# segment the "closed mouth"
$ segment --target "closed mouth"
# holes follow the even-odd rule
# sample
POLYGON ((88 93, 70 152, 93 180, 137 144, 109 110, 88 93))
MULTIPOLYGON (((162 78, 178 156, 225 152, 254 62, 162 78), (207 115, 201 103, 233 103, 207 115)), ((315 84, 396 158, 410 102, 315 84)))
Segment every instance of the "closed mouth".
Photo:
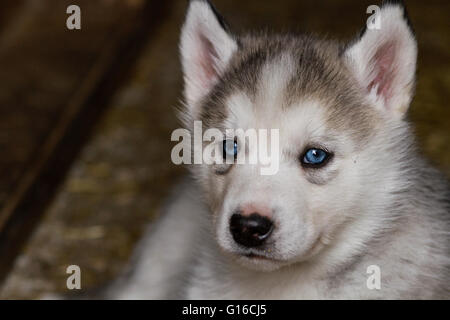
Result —
POLYGON ((262 255, 259 255, 252 253, 248 254, 246 254, 245 257, 252 259, 271 259, 267 257, 262 255))
POLYGON ((265 261, 278 262, 282 262, 282 261, 263 254, 259 254, 251 252, 252 253, 242 254, 240 255, 252 261, 265 261))

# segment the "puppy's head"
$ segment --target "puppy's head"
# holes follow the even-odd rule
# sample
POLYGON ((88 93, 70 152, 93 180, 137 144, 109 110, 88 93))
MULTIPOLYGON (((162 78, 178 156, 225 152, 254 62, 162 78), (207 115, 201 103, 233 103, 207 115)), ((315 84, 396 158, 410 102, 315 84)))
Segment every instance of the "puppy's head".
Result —
POLYGON ((367 29, 362 35, 346 46, 305 36, 261 34, 235 37, 208 1, 191 1, 182 33, 180 46, 185 82, 184 92, 186 107, 183 117, 188 128, 192 129, 194 121, 202 121, 203 131, 214 128, 224 135, 207 143, 219 146, 210 164, 193 165, 193 171, 203 187, 206 200, 213 214, 213 229, 220 248, 246 266, 264 270, 270 270, 317 256, 336 239, 345 239, 345 232, 352 232, 356 236, 369 232, 382 220, 384 205, 390 201, 390 194, 399 188, 396 184, 410 144, 403 117, 412 99, 416 58, 416 42, 407 21, 404 8, 397 4, 386 4, 379 13, 379 29, 367 29), (233 157, 258 155, 262 140, 267 146, 276 162, 273 174, 262 174, 260 159, 253 163, 233 161, 233 157), (231 157, 232 162, 220 163, 216 159, 231 157), (355 228, 351 231, 344 226, 350 224, 355 228), (258 143, 251 143, 255 133, 258 143), (259 135, 265 129, 266 137, 259 135))

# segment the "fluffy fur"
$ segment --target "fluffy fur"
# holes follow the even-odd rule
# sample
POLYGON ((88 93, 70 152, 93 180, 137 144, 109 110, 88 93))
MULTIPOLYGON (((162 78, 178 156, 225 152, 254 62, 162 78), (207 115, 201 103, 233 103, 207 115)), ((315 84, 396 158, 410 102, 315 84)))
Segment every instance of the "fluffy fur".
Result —
POLYGON ((165 298, 212 299, 371 299, 449 298, 450 268, 449 232, 450 222, 450 192, 446 180, 419 156, 405 114, 413 95, 417 46, 403 6, 397 2, 386 3, 381 9, 381 30, 367 30, 351 43, 345 45, 304 35, 263 33, 239 36, 230 34, 226 25, 208 1, 191 1, 182 31, 180 46, 185 82, 185 109, 182 116, 186 128, 191 129, 195 120, 202 120, 204 128, 280 129, 280 170, 275 176, 261 176, 254 165, 233 165, 219 174, 214 165, 192 165, 192 176, 178 187, 169 201, 164 217, 149 230, 139 247, 129 272, 103 292, 106 298, 130 299, 165 298), (275 231, 263 248, 243 248, 234 241, 229 230, 230 215, 238 208, 249 203, 272 208, 275 231), (333 157, 325 167, 319 169, 303 168, 298 158, 308 146, 319 146, 333 152, 333 157), (381 268, 381 290, 369 290, 366 284, 370 264, 381 268))

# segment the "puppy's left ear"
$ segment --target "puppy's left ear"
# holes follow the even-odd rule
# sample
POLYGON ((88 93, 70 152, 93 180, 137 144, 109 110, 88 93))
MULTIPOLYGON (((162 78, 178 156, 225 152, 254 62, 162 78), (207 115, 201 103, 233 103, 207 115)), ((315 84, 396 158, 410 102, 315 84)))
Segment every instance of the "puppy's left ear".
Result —
POLYGON ((228 31, 227 25, 209 1, 205 0, 191 0, 189 6, 185 22, 182 31, 180 42, 181 60, 184 74, 185 84, 184 93, 187 104, 191 108, 190 112, 195 114, 195 104, 211 90, 225 70, 231 57, 238 47, 235 39, 228 31))
POLYGON ((377 107, 388 113, 392 116, 400 118, 404 116, 412 100, 415 82, 415 77, 417 54, 417 44, 404 7, 401 1, 388 1, 379 12, 380 29, 366 29, 360 38, 351 44, 344 52, 345 61, 371 102, 377 107))

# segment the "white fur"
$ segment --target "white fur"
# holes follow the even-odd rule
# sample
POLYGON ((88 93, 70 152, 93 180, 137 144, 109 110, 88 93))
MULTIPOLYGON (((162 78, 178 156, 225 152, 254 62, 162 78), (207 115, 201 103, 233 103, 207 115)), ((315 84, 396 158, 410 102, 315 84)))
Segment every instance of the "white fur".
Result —
POLYGON ((381 29, 367 29, 362 38, 348 49, 346 53, 349 67, 353 70, 355 76, 363 88, 368 89, 377 73, 377 66, 373 59, 383 46, 392 43, 395 47, 384 54, 390 58, 394 59, 389 67, 390 70, 395 70, 391 79, 386 80, 392 82, 389 89, 392 93, 392 97, 386 98, 377 94, 378 84, 371 88, 368 93, 368 99, 381 110, 389 110, 393 116, 402 117, 406 111, 411 101, 414 84, 415 72, 417 56, 417 45, 413 35, 405 20, 403 13, 403 9, 397 5, 387 5, 381 9, 380 13, 381 29))
POLYGON ((206 1, 200 1, 191 1, 188 11, 185 24, 182 29, 180 44, 182 63, 185 79, 185 95, 188 106, 195 106, 202 97, 210 90, 226 67, 229 60, 237 48, 235 40, 221 27, 209 5, 206 1), (218 56, 212 56, 208 49, 209 44, 214 49, 218 56), (214 70, 214 74, 208 73, 205 69, 210 68, 214 70))
MULTIPOLYGON (((258 170, 259 164, 235 164, 227 174, 219 175, 208 164, 193 168, 195 181, 188 180, 177 189, 164 217, 141 243, 132 275, 117 282, 107 293, 107 298, 265 299, 344 299, 447 298, 440 288, 448 275, 448 222, 444 216, 449 213, 442 200, 445 195, 445 185, 436 173, 428 168, 411 147, 409 127, 401 117, 409 104, 415 68, 416 45, 398 6, 388 5, 381 10, 381 31, 367 31, 363 38, 348 49, 345 60, 371 104, 380 109, 386 117, 379 117, 377 112, 367 112, 373 132, 364 145, 352 136, 354 132, 329 120, 329 99, 314 96, 286 100, 288 84, 294 75, 294 57, 285 51, 265 63, 256 84, 257 92, 251 97, 243 90, 236 90, 224 102, 229 113, 223 124, 229 129, 280 129, 280 169, 275 176, 261 176, 258 170), (254 202, 272 208, 275 227, 270 239, 273 243, 262 252, 255 248, 243 248, 235 243, 229 229, 230 216, 238 207, 254 202), (388 81, 392 95, 385 97, 377 96, 376 90, 367 91, 374 78, 373 57, 386 42, 396 42, 391 68, 396 71, 388 81), (333 160, 325 167, 315 171, 303 168, 298 161, 302 151, 312 143, 334 152, 333 160), (382 268, 381 290, 368 290, 366 268, 374 264, 382 268), (265 259, 248 257, 248 253, 258 254, 265 259), (421 181, 422 175, 431 181, 421 181)), ((194 119, 199 99, 215 80, 204 78, 203 70, 196 62, 198 50, 203 50, 197 34, 202 33, 215 47, 220 59, 216 63, 218 75, 236 49, 235 43, 219 25, 207 4, 202 1, 192 1, 181 40, 182 59, 186 78, 186 96, 189 116, 194 119)), ((355 130, 368 130, 355 124, 355 130)))

